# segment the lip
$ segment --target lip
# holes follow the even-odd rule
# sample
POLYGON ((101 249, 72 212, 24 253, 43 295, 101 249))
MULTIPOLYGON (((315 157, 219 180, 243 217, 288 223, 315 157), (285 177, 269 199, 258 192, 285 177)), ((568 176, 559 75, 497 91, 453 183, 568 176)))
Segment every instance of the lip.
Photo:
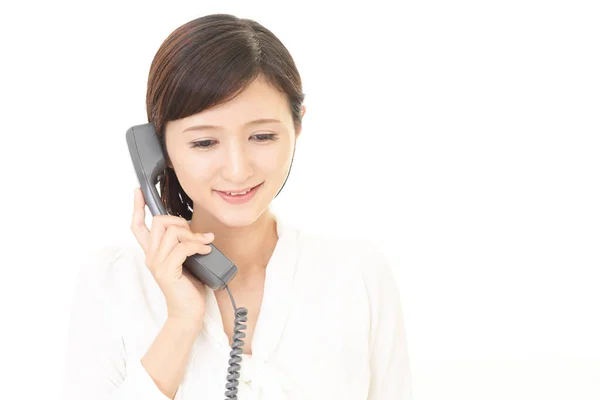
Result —
POLYGON ((230 192, 237 193, 252 189, 253 188, 258 186, 260 185, 257 185, 253 187, 249 187, 241 189, 225 191, 217 190, 215 191, 224 192, 230 192))
POLYGON ((239 195, 235 196, 233 195, 229 195, 224 192, 216 190, 215 191, 222 199, 231 204, 242 204, 246 203, 252 199, 257 191, 258 191, 264 182, 254 187, 247 193, 243 195, 239 195))

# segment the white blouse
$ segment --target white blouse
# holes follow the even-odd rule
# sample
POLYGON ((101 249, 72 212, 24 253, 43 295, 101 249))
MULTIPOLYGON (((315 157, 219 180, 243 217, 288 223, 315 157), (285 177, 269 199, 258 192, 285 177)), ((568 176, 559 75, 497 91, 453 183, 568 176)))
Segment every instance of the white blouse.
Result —
MULTIPOLYGON (((331 399, 358 400, 411 400, 411 377, 403 317, 398 289, 392 270, 374 243, 357 239, 330 238, 304 232, 285 223, 277 216, 278 241, 267 267, 262 305, 251 343, 252 355, 242 355, 238 394, 238 400, 331 399)), ((103 247, 81 270, 73 305, 61 398, 65 400, 167 400, 141 364, 141 360, 168 318, 164 296, 144 263, 144 253, 136 241, 103 247)), ((174 400, 201 400, 224 399, 230 348, 213 290, 207 287, 207 301, 203 326, 194 343, 183 379, 174 400)))

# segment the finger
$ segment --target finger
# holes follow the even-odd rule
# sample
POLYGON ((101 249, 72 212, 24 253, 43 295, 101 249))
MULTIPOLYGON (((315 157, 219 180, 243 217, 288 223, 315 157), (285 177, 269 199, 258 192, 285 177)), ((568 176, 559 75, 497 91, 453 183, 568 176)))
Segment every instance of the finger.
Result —
POLYGON ((150 247, 148 257, 154 259, 163 237, 169 225, 175 225, 183 227, 191 231, 188 222, 183 218, 177 216, 165 215, 157 215, 153 217, 150 232, 151 239, 150 240, 150 247))
POLYGON ((136 239, 144 251, 146 253, 150 245, 150 232, 145 223, 145 202, 140 188, 139 187, 134 190, 134 207, 131 224, 131 229, 136 239))
POLYGON ((199 242, 188 241, 186 242, 179 242, 175 247, 168 255, 166 259, 162 262, 155 272, 155 276, 159 279, 163 279, 180 278, 183 273, 183 264, 187 258, 195 254, 202 253, 209 253, 210 247, 199 242), (205 247, 209 248, 208 252, 204 249, 205 247))
MULTIPOLYGON (((159 248, 156 252, 154 257, 158 264, 156 265, 161 265, 162 262, 175 247, 181 242, 187 242, 191 241, 199 243, 209 247, 208 244, 210 242, 205 235, 194 233, 190 230, 176 225, 170 225, 167 229, 159 246, 159 248)), ((202 248, 207 252, 210 251, 202 248)))

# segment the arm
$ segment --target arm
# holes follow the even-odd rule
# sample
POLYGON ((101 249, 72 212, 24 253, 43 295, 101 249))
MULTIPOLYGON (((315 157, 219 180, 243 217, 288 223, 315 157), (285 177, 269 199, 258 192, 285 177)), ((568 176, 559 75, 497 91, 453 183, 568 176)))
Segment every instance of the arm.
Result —
POLYGON ((369 340, 371 377, 368 400, 410 400, 412 396, 411 375, 402 307, 396 279, 390 266, 380 252, 376 248, 370 259, 366 264, 365 278, 369 299, 371 320, 369 340))
POLYGON ((164 400, 173 399, 179 386, 196 333, 188 324, 168 319, 146 354, 139 362, 131 362, 127 364, 124 344, 114 317, 118 310, 110 306, 110 291, 102 290, 109 269, 118 260, 120 252, 105 250, 94 255, 93 259, 80 274, 77 283, 68 333, 68 340, 61 399, 66 400, 139 400, 164 400))
POLYGON ((165 324, 142 360, 142 364, 162 392, 171 399, 174 398, 185 372, 190 353, 196 336, 199 330, 198 323, 184 321, 168 318, 165 324))

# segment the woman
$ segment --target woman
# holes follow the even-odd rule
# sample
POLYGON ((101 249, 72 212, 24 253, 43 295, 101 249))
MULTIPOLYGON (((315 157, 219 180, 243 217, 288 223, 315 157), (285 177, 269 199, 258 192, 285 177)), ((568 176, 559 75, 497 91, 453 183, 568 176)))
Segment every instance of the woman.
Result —
POLYGON ((327 238, 296 229, 270 210, 270 202, 277 196, 289 174, 305 111, 301 80, 293 60, 285 47, 269 30, 254 21, 218 13, 193 20, 176 29, 160 47, 151 65, 146 102, 148 118, 161 138, 168 167, 160 184, 161 199, 169 215, 153 217, 150 230, 145 224, 145 203, 141 191, 136 188, 131 228, 137 243, 105 247, 83 271, 79 282, 71 321, 63 399, 182 400, 230 398, 277 400, 288 399, 409 400, 411 391, 409 364, 399 294, 390 268, 368 235, 357 233, 356 239, 327 238), (210 290, 181 266, 186 257, 195 253, 208 254, 211 242, 239 268, 228 286, 237 304, 248 310, 241 362, 228 370, 234 331, 234 308, 226 290, 210 290))

